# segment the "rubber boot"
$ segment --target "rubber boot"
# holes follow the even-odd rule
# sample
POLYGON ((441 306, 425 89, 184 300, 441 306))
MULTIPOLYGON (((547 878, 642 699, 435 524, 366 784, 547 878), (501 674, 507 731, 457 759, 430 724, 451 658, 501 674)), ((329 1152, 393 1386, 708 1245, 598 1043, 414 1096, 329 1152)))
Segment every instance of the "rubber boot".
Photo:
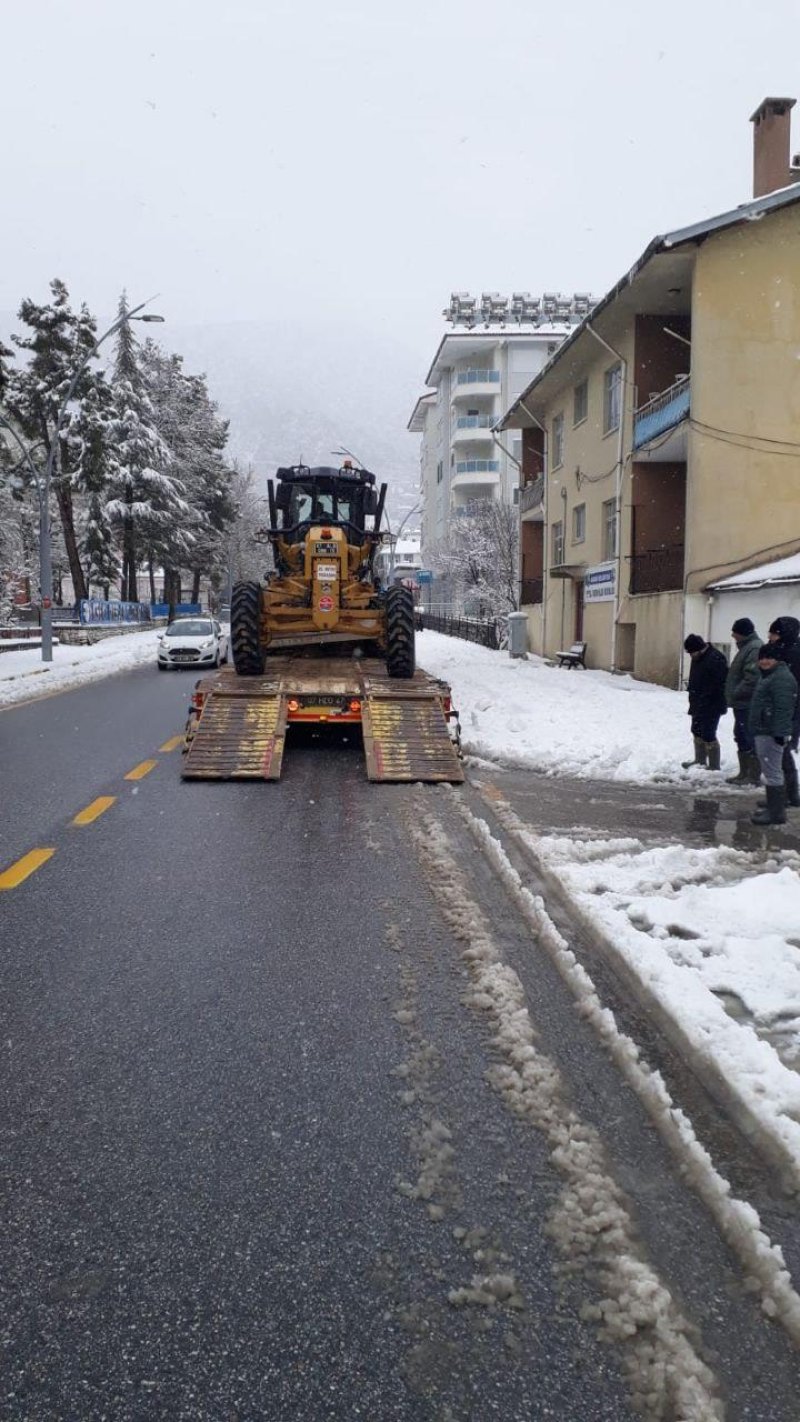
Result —
POLYGON ((786 823, 785 807, 786 799, 784 786, 768 786, 766 788, 766 807, 751 816, 751 823, 758 825, 781 825, 786 823))
POLYGON ((726 778, 726 784, 737 786, 744 785, 750 783, 750 778, 747 753, 738 750, 737 753, 739 768, 738 774, 731 777, 726 778))
POLYGON ((682 768, 687 769, 695 765, 706 766, 707 762, 707 747, 705 742, 698 737, 694 737, 694 759, 689 761, 682 762, 682 768))
POLYGON ((761 766, 757 755, 754 751, 746 753, 746 759, 748 767, 748 783, 758 786, 761 781, 761 766))
POLYGON ((787 746, 784 750, 783 764, 784 784, 786 799, 786 805, 794 807, 800 807, 800 784, 798 778, 798 769, 791 752, 787 746))
POLYGON ((718 741, 714 741, 706 744, 708 760, 708 768, 713 771, 720 771, 720 766, 721 748, 718 741))

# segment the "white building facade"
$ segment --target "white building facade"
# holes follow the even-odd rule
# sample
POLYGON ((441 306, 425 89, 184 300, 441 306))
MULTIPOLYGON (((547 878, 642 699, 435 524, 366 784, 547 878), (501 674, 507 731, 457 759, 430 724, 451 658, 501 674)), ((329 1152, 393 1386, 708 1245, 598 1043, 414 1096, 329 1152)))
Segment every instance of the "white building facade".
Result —
POLYGON ((454 293, 444 314, 451 328, 443 335, 425 380, 429 388, 416 403, 407 429, 421 435, 420 464, 420 493, 422 505, 422 558, 446 537, 451 518, 467 513, 477 500, 492 499, 515 502, 520 482, 521 436, 497 442, 492 427, 537 374, 593 302, 589 295, 565 298, 551 293, 536 299, 525 292, 510 299, 486 292, 479 301, 463 293, 454 293))

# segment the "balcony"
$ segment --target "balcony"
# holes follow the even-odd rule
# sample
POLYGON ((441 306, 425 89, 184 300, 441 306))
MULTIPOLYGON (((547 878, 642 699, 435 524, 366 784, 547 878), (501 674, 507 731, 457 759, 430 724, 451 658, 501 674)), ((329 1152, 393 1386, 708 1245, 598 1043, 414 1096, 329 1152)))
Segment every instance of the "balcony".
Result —
POLYGON ((520 585, 520 606, 534 606, 542 604, 543 598, 544 585, 543 578, 536 578, 534 579, 522 579, 520 585))
MULTIPOLYGON (((690 412, 690 382, 687 376, 678 380, 667 390, 658 394, 634 412, 633 437, 633 448, 639 451, 652 440, 666 435, 687 420, 690 412)), ((662 458, 671 459, 682 458, 677 447, 668 454, 662 454, 662 458)))
POLYGON ((540 475, 532 482, 522 487, 519 494, 519 501, 520 519, 527 521, 537 521, 543 518, 544 477, 540 475))
POLYGON ((475 368, 453 372, 451 392, 451 397, 454 401, 472 398, 481 395, 494 396, 500 394, 501 371, 490 368, 475 368))
POLYGON ((681 591, 683 587, 684 571, 684 545, 671 545, 634 554, 630 558, 630 594, 652 594, 666 592, 681 591))
POLYGON ((460 416, 453 422, 452 443, 460 443, 475 442, 485 445, 491 443, 493 438, 492 427, 495 419, 493 415, 460 416))

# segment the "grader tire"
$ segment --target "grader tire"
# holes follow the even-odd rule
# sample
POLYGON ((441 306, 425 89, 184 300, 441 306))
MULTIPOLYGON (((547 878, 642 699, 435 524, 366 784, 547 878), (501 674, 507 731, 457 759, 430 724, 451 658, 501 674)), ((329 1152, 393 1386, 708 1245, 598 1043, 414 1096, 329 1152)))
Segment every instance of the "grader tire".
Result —
POLYGON ((411 590, 401 585, 393 585, 388 588, 385 601, 387 650, 386 660, 389 677, 409 679, 414 676, 415 669, 415 634, 413 597, 411 590))
POLYGON ((241 676, 255 676, 263 674, 264 658, 260 643, 261 586, 255 582, 242 582, 234 585, 231 606, 231 633, 230 640, 236 672, 241 676))

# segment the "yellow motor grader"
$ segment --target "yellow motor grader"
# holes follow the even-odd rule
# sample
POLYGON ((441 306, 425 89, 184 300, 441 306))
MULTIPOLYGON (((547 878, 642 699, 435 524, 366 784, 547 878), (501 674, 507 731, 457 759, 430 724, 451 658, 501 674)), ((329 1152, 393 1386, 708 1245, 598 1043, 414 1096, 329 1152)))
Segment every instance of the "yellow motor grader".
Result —
POLYGON ((374 553, 381 540, 380 527, 387 485, 376 489, 375 475, 346 461, 341 468, 296 466, 277 469, 277 486, 272 479, 268 484, 270 527, 266 531, 272 545, 275 569, 263 584, 242 581, 234 586, 231 607, 231 643, 236 671, 240 676, 261 676, 268 656, 308 647, 317 657, 329 647, 346 656, 346 646, 385 661, 389 677, 413 678, 415 669, 413 593, 401 584, 381 590, 373 572, 374 553))

